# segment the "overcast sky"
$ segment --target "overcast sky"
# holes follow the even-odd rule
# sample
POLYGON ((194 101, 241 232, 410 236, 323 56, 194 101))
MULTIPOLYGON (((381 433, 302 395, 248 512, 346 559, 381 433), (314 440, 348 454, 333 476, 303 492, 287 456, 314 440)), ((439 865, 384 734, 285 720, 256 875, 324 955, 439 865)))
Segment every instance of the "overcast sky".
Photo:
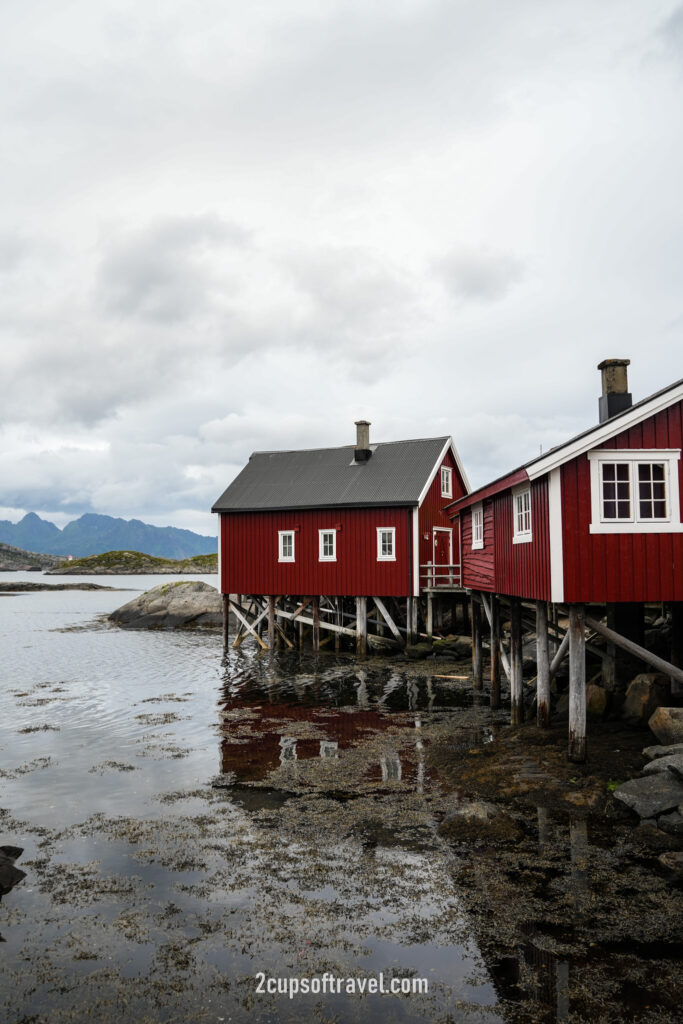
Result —
POLYGON ((598 361, 628 356, 634 401, 683 376, 683 5, 675 0, 224 0, 64 0, 3 0, 0 10, 0 382, 0 519, 35 511, 61 525, 88 510, 215 533, 210 507, 253 450, 351 444, 359 416, 372 420, 371 441, 451 434, 475 486, 597 421, 598 361))

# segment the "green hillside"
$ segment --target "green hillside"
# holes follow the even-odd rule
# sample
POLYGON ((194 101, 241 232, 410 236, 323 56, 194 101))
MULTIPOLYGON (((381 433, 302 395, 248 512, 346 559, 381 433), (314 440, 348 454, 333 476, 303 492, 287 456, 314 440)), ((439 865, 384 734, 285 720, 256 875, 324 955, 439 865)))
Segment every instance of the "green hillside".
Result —
POLYGON ((136 551, 121 551, 111 551, 65 562, 50 570, 48 574, 93 575, 126 574, 216 574, 218 570, 218 554, 206 554, 180 560, 155 557, 136 551))

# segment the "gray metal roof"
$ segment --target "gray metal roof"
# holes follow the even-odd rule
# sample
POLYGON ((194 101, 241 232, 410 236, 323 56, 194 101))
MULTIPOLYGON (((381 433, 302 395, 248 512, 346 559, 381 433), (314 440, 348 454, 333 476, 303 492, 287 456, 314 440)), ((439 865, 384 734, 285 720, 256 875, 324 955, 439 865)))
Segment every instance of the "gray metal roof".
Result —
POLYGON ((354 446, 296 451, 258 452, 252 454, 247 464, 215 503, 212 512, 353 506, 416 505, 442 451, 451 438, 443 437, 371 444, 372 455, 367 462, 354 463, 354 446))

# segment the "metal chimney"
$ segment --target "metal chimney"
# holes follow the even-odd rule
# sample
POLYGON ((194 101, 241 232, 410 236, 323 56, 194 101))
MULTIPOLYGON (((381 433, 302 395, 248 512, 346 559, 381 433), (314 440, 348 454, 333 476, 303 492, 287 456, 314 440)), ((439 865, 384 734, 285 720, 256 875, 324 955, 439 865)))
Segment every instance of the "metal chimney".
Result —
POLYGON ((369 460, 372 454, 370 447, 369 434, 370 422, 365 420, 355 421, 357 433, 356 443, 354 453, 354 458, 356 462, 364 462, 369 460))
POLYGON ((602 394, 599 399, 599 422, 603 423, 619 413, 632 406, 632 395, 628 390, 628 379, 627 368, 630 364, 630 359, 605 359, 597 366, 602 375, 602 394))

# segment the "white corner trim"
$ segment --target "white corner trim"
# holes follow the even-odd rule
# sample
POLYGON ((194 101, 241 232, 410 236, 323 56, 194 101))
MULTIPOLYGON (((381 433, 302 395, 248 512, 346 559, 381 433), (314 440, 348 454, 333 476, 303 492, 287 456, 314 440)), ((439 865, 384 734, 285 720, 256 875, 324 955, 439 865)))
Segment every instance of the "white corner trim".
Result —
POLYGON ((570 444, 560 446, 558 450, 549 452, 547 456, 526 467, 530 480, 534 480, 555 468, 592 449, 683 399, 683 382, 675 387, 635 408, 601 424, 570 444))
POLYGON ((681 455, 680 449, 601 449, 587 454, 590 465, 591 519, 589 530, 590 534, 658 534, 683 532, 680 514, 679 479, 676 463, 680 461, 681 455), (668 517, 655 520, 639 520, 636 515, 636 504, 638 500, 635 494, 631 493, 632 515, 630 519, 613 520, 603 521, 600 469, 602 463, 626 463, 632 466, 640 462, 660 462, 666 465, 665 475, 668 510, 668 517))
POLYGON ((421 506, 440 468, 446 453, 450 450, 459 473, 467 493, 471 492, 471 487, 463 466, 453 441, 452 437, 449 437, 443 447, 418 499, 418 507, 421 506))
POLYGON ((419 545, 420 541, 419 532, 419 510, 415 506, 412 511, 412 578, 412 593, 414 597, 419 597, 420 593, 419 563, 419 545))
POLYGON ((222 593, 222 538, 223 534, 222 525, 222 517, 221 513, 218 513, 218 587, 219 593, 222 593))
POLYGON ((563 535, 563 523, 561 477, 561 471, 559 467, 552 470, 549 475, 548 494, 549 539, 550 555, 550 598, 552 603, 564 603, 563 535))

